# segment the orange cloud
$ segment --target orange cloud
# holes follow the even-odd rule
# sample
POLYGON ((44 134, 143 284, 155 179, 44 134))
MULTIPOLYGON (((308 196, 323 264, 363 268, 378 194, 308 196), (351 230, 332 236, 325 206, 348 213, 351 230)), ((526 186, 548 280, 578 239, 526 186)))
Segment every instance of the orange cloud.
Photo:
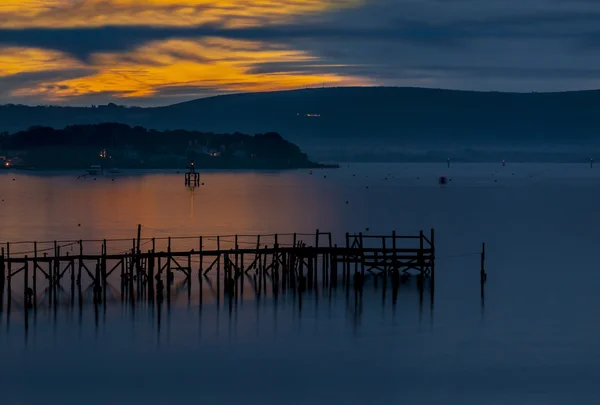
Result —
POLYGON ((0 77, 5 77, 22 73, 50 71, 54 71, 66 69, 73 69, 83 67, 80 62, 65 54, 57 51, 46 50, 37 48, 11 47, 0 49, 2 57, 0 59, 0 77))
POLYGON ((0 9, 0 28, 41 28, 92 27, 128 25, 178 26, 190 26, 211 23, 221 24, 227 27, 260 26, 268 24, 288 22, 296 16, 321 13, 333 9, 357 6, 363 0, 1 0, 0 9))
POLYGON ((35 96, 51 101, 58 101, 88 95, 109 93, 117 97, 151 97, 165 88, 196 88, 200 91, 204 88, 213 89, 217 88, 223 91, 261 91, 290 89, 324 84, 333 85, 354 85, 367 84, 364 80, 336 74, 316 74, 308 72, 254 73, 253 68, 258 64, 274 62, 308 65, 316 62, 316 58, 304 52, 263 45, 258 42, 232 40, 216 38, 205 38, 201 40, 171 40, 148 43, 129 53, 105 53, 93 54, 86 67, 94 73, 72 79, 39 83, 36 87, 20 89, 14 92, 14 96, 35 96))

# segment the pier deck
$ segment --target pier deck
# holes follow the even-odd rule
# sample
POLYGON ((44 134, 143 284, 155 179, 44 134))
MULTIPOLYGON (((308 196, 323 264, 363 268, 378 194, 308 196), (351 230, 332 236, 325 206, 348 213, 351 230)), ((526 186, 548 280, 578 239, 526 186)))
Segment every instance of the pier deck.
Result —
POLYGON ((124 239, 5 243, 0 251, 0 312, 6 303, 21 301, 24 308, 36 310, 39 305, 55 305, 66 297, 73 303, 76 296, 81 302, 83 293, 92 292, 92 301, 96 305, 107 303, 107 290, 114 297, 116 291, 123 301, 156 303, 169 302, 175 290, 187 289, 188 297, 192 294, 193 283, 202 298, 204 282, 214 289, 218 297, 236 298, 243 295, 245 278, 258 293, 267 290, 267 282, 271 287, 273 294, 342 288, 360 292, 368 279, 378 280, 395 288, 407 277, 416 276, 419 284, 429 278, 432 289, 435 276, 435 242, 433 229, 427 236, 422 232, 413 236, 381 235, 345 234, 345 243, 341 246, 332 243, 332 234, 318 231, 312 234, 235 235, 202 237, 141 238, 141 225, 136 238, 124 239), (119 284, 118 290, 113 286, 116 279, 119 284))

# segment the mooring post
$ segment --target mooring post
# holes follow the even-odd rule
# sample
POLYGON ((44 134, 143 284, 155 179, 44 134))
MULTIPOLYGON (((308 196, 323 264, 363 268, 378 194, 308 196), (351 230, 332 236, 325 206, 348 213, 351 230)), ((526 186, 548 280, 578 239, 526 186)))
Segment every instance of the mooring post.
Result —
POLYGON ((244 292, 244 283, 245 273, 244 260, 244 256, 243 252, 240 256, 240 298, 244 299, 243 298, 244 292))
MULTIPOLYGON (((48 278, 47 276, 48 282, 48 287, 49 305, 52 305, 53 299, 53 287, 52 289, 53 281, 52 283, 53 275, 53 267, 52 258, 49 258, 48 263, 48 278)), ((48 256, 48 254, 44 253, 43 255, 45 260, 48 256)))
MULTIPOLYGON (((69 261, 68 267, 70 267, 70 271, 71 289, 71 306, 74 306, 75 283, 75 274, 74 276, 75 270, 74 263, 74 259, 67 259, 71 261, 69 261)), ((67 257, 69 257, 69 252, 66 253, 67 257)), ((34 279, 35 277, 35 267, 34 269, 34 279)), ((34 282, 35 284, 35 279, 34 282)))
MULTIPOLYGON (((12 264, 10 258, 10 244, 8 241, 6 244, 6 249, 7 269, 7 282, 8 294, 9 300, 11 295, 11 291, 12 277, 11 278, 12 271, 12 264)), ((9 309, 10 311, 10 306, 9 309)))
POLYGON ((100 293, 101 288, 100 279, 101 279, 100 272, 100 259, 98 259, 96 263, 95 273, 94 288, 94 303, 96 304, 100 303, 101 298, 100 293))
POLYGON ((346 239, 346 243, 345 252, 343 256, 344 264, 344 281, 348 290, 350 283, 350 270, 349 255, 350 241, 349 243, 350 238, 349 233, 346 233, 345 237, 346 239))
POLYGON ((424 265, 424 235, 422 229, 420 232, 419 241, 420 239, 420 244, 418 256, 418 260, 421 273, 421 276, 424 276, 424 270, 425 272, 424 265))
POLYGON ((266 250, 268 247, 269 246, 265 245, 265 253, 262 255, 263 259, 263 263, 262 267, 263 277, 262 282, 263 280, 263 291, 265 291, 265 295, 266 294, 267 266, 267 256, 266 250))
POLYGON ((155 263, 154 250, 148 250, 147 269, 148 267, 147 282, 148 296, 150 303, 154 303, 154 267, 155 263))
POLYGON ((192 276, 192 269, 191 258, 194 253, 193 249, 188 256, 188 275, 187 279, 188 289, 188 303, 191 299, 192 276))
POLYGON ((26 255, 25 254, 24 259, 25 260, 23 269, 24 275, 24 290, 25 304, 25 308, 27 309, 31 308, 33 304, 32 301, 32 295, 29 289, 29 267, 28 256, 26 255))
POLYGON ((296 264, 297 250, 296 252, 297 246, 297 235, 295 232, 293 235, 293 250, 291 251, 290 258, 289 272, 291 272, 292 276, 291 280, 294 284, 293 288, 295 288, 296 276, 296 264))
POLYGON ((34 241, 34 250, 33 271, 33 287, 34 303, 34 307, 37 308, 37 266, 38 268, 37 261, 37 242, 34 241))
MULTIPOLYGON (((398 270, 399 266, 398 267, 397 251, 397 247, 396 243, 397 243, 396 231, 394 230, 392 233, 392 251, 393 249, 392 255, 393 265, 392 263, 391 269, 392 273, 394 273, 398 270)), ((384 280, 384 286, 387 282, 387 271, 384 280)))
POLYGON ((5 251, 3 247, 1 248, 0 265, 0 312, 4 311, 3 310, 4 295, 5 277, 5 251))
POLYGON ((126 293, 126 273, 125 269, 126 265, 126 255, 125 257, 121 257, 120 261, 120 265, 121 271, 120 270, 121 276, 120 274, 121 280, 121 299, 122 303, 125 299, 126 293))
POLYGON ((220 267, 221 259, 220 240, 220 236, 217 236, 217 301, 219 304, 220 300, 220 267))
POLYGON ((234 258, 236 268, 236 272, 237 272, 238 260, 238 251, 239 247, 238 240, 238 236, 237 234, 235 235, 234 246, 235 251, 234 258))
POLYGON ((137 269, 136 273, 138 278, 137 282, 138 290, 138 296, 141 285, 142 280, 141 277, 141 265, 140 260, 141 260, 140 256, 141 252, 140 247, 141 249, 141 224, 138 224, 137 233, 136 255, 136 269, 137 269))
POLYGON ((485 243, 486 242, 482 243, 481 260, 480 280, 482 285, 482 287, 487 278, 487 275, 485 271, 485 243))
MULTIPOLYGON (((363 235, 361 231, 359 234, 360 248, 361 268, 362 283, 363 281, 364 283, 365 275, 365 261, 364 252, 363 235)), ((386 265, 384 262, 384 271, 386 271, 386 265)), ((385 248, 385 238, 384 240, 384 250, 385 248)))
POLYGON ((135 303, 134 286, 134 266, 135 248, 131 248, 131 255, 129 259, 128 268, 128 275, 127 280, 129 299, 132 305, 135 303))
POLYGON ((435 280, 435 233, 434 228, 431 228, 430 235, 431 254, 430 258, 431 262, 430 261, 431 269, 431 273, 432 287, 435 280))
POLYGON ((79 265, 77 281, 78 286, 82 285, 81 284, 81 280, 83 264, 83 244, 82 240, 79 240, 79 265))
POLYGON ((106 240, 104 240, 104 251, 101 260, 101 269, 102 283, 103 301, 104 305, 106 305, 107 295, 107 263, 106 240))
MULTIPOLYGON (((311 255, 311 260, 315 261, 314 262, 313 268, 314 274, 315 291, 317 290, 318 286, 318 271, 319 241, 320 233, 319 229, 316 229, 315 238, 315 247, 314 252, 315 250, 314 259, 311 255)), ((324 279, 323 282, 325 281, 324 279)))
MULTIPOLYGON (((272 258, 272 268, 273 278, 272 282, 275 287, 276 284, 278 288, 279 286, 280 279, 279 274, 279 249, 278 236, 276 233, 274 236, 274 246, 272 258)), ((274 293, 279 291, 274 289, 274 293)))
POLYGON ((171 270, 171 238, 169 235, 168 239, 167 258, 167 304, 171 303, 170 302, 171 294, 171 284, 173 281, 173 276, 171 270))

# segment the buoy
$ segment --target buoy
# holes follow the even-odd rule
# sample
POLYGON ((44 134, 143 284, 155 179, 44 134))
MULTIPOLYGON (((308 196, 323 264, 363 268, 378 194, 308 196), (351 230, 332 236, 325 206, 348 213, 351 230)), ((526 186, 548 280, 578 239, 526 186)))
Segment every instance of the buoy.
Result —
POLYGON ((502 160, 502 166, 505 166, 505 160, 502 160))
POLYGON ((78 227, 82 226, 80 225, 82 224, 78 224, 78 227))
POLYGON ((346 201, 346 205, 347 204, 350 202, 346 201))
POLYGON ((447 178, 443 175, 439 177, 439 184, 443 185, 447 184, 447 178))

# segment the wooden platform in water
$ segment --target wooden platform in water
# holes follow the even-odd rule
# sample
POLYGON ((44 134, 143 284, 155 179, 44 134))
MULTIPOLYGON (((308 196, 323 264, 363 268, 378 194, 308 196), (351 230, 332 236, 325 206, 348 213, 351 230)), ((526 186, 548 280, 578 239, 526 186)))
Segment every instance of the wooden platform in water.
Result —
POLYGON ((141 226, 137 238, 127 239, 5 243, 0 252, 0 312, 3 307, 6 293, 9 304, 17 294, 22 299, 24 308, 37 309, 40 289, 49 303, 56 303, 58 293, 65 294, 65 286, 70 285, 72 302, 76 295, 81 299, 82 291, 92 290, 94 305, 106 303, 110 280, 119 279, 121 299, 154 302, 170 301, 173 281, 178 278, 190 294, 195 279, 201 297, 204 282, 216 282, 216 292, 231 297, 243 294, 245 278, 249 277, 254 286, 266 290, 268 282, 275 293, 288 291, 301 292, 320 289, 351 288, 361 292, 366 279, 373 278, 397 287, 401 279, 415 275, 421 284, 425 278, 430 278, 432 287, 435 276, 435 245, 433 228, 427 236, 421 231, 418 235, 402 236, 393 232, 389 235, 346 234, 343 247, 332 243, 332 234, 318 231, 311 234, 238 235, 194 237, 140 238, 141 226), (126 243, 131 247, 119 251, 126 243))

